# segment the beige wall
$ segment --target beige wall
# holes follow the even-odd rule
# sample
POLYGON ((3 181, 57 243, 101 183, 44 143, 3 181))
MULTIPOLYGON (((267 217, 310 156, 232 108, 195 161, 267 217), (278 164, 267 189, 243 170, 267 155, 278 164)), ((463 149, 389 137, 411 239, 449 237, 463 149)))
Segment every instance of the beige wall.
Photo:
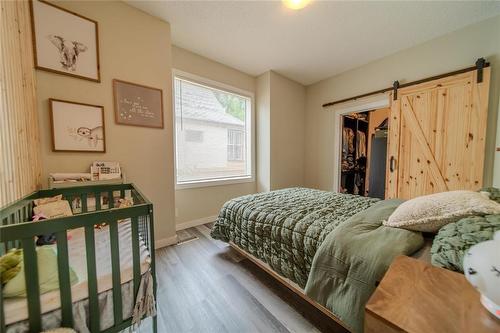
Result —
POLYGON ((257 149, 256 153, 257 185, 257 192, 266 192, 271 190, 271 126, 270 103, 271 96, 270 95, 270 82, 271 72, 269 71, 257 77, 256 129, 256 135, 257 149))
MULTIPOLYGON (((217 215, 222 205, 228 200, 235 197, 256 192, 256 186, 255 181, 250 183, 245 183, 207 187, 184 189, 179 189, 175 191, 176 205, 177 214, 176 219, 177 224, 195 221, 199 219, 209 218, 217 215)), ((255 78, 251 76, 219 63, 193 53, 184 49, 172 46, 172 64, 173 68, 205 78, 251 92, 255 94, 255 78)))
POLYGON ((50 172, 86 172, 93 160, 115 160, 121 163, 129 181, 134 182, 154 204, 156 240, 163 244, 168 240, 175 236, 174 203, 171 83, 171 45, 169 24, 144 13, 121 2, 105 1, 101 2, 74 1, 70 2, 58 2, 57 5, 98 21, 101 75, 101 83, 97 83, 42 71, 37 71, 37 93, 41 135, 41 145, 44 181, 50 172), (104 105, 107 152, 105 154, 52 152, 48 102, 50 97, 67 100, 100 105, 104 105), (118 125, 114 123, 112 84, 114 78, 120 79, 163 89, 164 103, 164 129, 157 129, 118 125))
POLYGON ((258 77, 257 82, 257 149, 257 188, 259 192, 304 185, 304 164, 305 130, 304 126, 305 116, 305 105, 306 91, 305 87, 273 71, 268 71, 258 77))
POLYGON ((305 119, 305 87, 272 71, 270 73, 270 112, 271 120, 270 124, 271 148, 270 154, 271 158, 270 181, 272 190, 284 188, 304 185, 304 167, 305 129, 304 125, 305 119))
POLYGON ((500 83, 500 16, 493 18, 468 27, 412 48, 330 78, 307 87, 306 116, 306 137, 305 162, 306 186, 330 190, 333 186, 333 157, 335 136, 333 127, 334 121, 333 112, 326 110, 320 106, 324 103, 360 94, 390 86, 395 79, 403 83, 455 70, 473 65, 477 58, 484 57, 492 64, 492 70, 489 109, 489 120, 486 159, 485 183, 500 186, 500 152, 494 152, 495 136, 497 141, 496 145, 500 147, 500 135, 496 135, 496 124, 500 122, 498 115, 499 111, 500 83))

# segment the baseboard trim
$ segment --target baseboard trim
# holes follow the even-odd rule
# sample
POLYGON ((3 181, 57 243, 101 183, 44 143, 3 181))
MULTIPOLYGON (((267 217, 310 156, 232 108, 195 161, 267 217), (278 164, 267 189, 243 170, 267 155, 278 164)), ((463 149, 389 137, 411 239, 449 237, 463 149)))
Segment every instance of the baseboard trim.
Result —
POLYGON ((218 216, 214 215, 215 216, 210 216, 194 220, 181 223, 177 224, 176 227, 176 231, 178 231, 193 227, 194 227, 208 223, 214 222, 216 220, 218 216))
POLYGON ((177 235, 175 235, 173 236, 155 241, 155 249, 159 249, 164 247, 176 244, 178 239, 177 240, 177 235))

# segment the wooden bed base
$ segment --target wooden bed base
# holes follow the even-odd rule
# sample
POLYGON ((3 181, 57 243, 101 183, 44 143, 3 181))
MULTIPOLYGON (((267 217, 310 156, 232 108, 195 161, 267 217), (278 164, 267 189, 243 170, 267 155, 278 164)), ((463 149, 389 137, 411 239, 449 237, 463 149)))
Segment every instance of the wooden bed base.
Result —
POLYGON ((251 261, 267 273, 277 281, 286 287, 315 308, 339 325, 343 328, 349 332, 352 332, 349 328, 328 309, 311 298, 305 294, 304 290, 295 283, 289 279, 282 276, 277 273, 267 264, 261 260, 248 253, 242 249, 232 242, 228 242, 231 248, 238 252, 238 253, 251 261))

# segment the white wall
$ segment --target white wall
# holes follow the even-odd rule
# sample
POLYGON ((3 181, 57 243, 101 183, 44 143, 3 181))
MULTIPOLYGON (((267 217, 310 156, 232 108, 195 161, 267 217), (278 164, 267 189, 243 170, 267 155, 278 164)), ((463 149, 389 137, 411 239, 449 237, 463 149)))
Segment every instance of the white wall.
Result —
POLYGON ((63 1, 56 4, 97 21, 99 25, 99 36, 101 83, 98 83, 37 70, 37 94, 39 118, 41 133, 41 148, 43 171, 43 178, 46 182, 49 172, 87 172, 92 161, 96 160, 119 161, 127 175, 128 180, 135 183, 154 205, 156 241, 164 245, 175 237, 174 205, 172 113, 171 54, 170 25, 121 2, 109 1, 98 2, 80 1, 63 1), (77 153, 51 152, 51 129, 49 119, 48 98, 54 98, 104 106, 107 153, 77 153), (163 89, 164 121, 164 129, 117 125, 114 120, 112 82, 115 78, 163 89))
POLYGON ((500 125, 499 109, 500 85, 500 16, 493 18, 465 28, 425 43, 322 81, 307 87, 306 110, 305 184, 310 187, 331 190, 333 186, 334 140, 335 140, 333 112, 328 111, 320 106, 324 103, 361 94, 390 86, 395 79, 403 83, 471 66, 480 57, 485 57, 492 65, 489 111, 489 125, 487 129, 487 139, 485 178, 485 185, 493 184, 500 188, 500 152, 494 152, 495 144, 500 147, 500 134, 496 135, 496 124, 500 125))
MULTIPOLYGON (((176 210, 177 214, 175 223, 180 224, 217 215, 224 202, 232 198, 246 194, 255 193, 256 189, 255 182, 246 183, 197 188, 179 189, 175 191, 176 210)), ((172 67, 176 69, 202 77, 228 85, 254 93, 256 85, 255 78, 251 76, 229 67, 175 46, 172 46, 172 67)))

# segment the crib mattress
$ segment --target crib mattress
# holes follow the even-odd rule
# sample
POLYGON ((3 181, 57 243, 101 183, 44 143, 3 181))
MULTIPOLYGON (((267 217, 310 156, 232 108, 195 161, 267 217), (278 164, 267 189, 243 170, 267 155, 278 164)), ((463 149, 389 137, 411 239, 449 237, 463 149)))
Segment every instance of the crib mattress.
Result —
MULTIPOLYGON (((77 275, 79 281, 71 287, 73 304, 74 303, 88 298, 88 286, 86 264, 84 228, 80 228, 68 231, 68 243, 69 259, 70 265, 77 275)), ((96 266, 98 282, 98 293, 100 294, 112 289, 112 273, 109 226, 95 231, 96 266)), ((121 275, 121 284, 125 284, 133 279, 132 252, 132 238, 130 220, 128 219, 118 225, 119 239, 119 248, 121 275)), ((5 320, 7 325, 28 319, 28 315, 27 302, 26 298, 11 298, 4 300, 5 320)), ((41 295, 41 313, 44 314, 60 308, 60 294, 58 289, 41 295)), ((150 264, 150 258, 149 253, 143 241, 140 240, 140 249, 141 275, 145 273, 149 268, 150 264)))

